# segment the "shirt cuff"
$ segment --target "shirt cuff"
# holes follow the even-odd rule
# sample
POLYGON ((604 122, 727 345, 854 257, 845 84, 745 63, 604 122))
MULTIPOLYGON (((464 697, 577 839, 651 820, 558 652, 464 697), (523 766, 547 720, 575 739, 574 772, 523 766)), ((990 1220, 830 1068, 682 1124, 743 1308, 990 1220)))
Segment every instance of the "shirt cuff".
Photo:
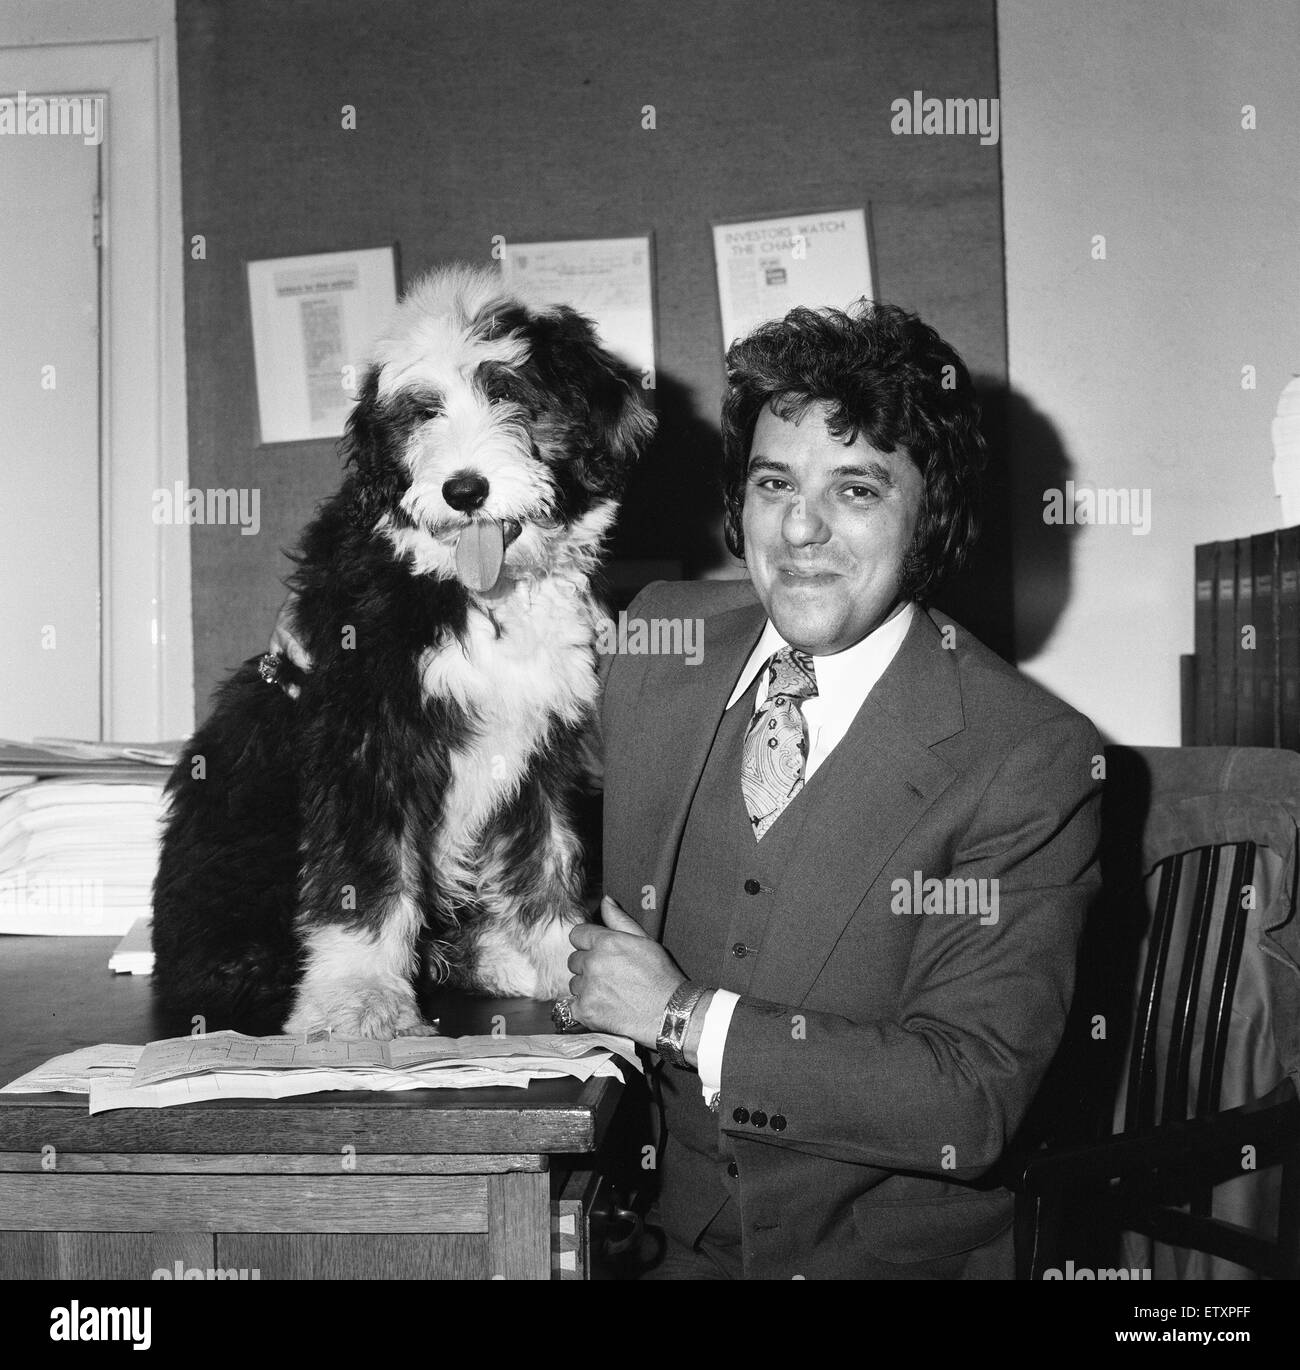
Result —
POLYGON ((733 992, 716 988, 707 1010, 697 1051, 697 1068, 705 1101, 710 1107, 721 1088, 723 1053, 731 1019, 740 996, 733 992))

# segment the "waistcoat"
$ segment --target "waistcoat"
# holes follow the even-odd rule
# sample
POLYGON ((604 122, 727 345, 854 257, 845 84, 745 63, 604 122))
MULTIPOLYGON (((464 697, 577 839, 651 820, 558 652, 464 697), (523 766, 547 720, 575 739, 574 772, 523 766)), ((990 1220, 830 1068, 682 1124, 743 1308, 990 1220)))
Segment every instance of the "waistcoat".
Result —
MULTIPOLYGON (((741 789, 741 762, 745 732, 753 716, 759 676, 746 695, 727 711, 717 732, 689 810, 676 865, 663 931, 663 944, 686 975, 695 982, 746 994, 764 950, 767 920, 778 887, 804 832, 816 835, 820 792, 816 777, 788 806, 760 841, 756 841, 741 789)), ((736 1192, 727 1168, 730 1156, 720 1148, 717 1121, 704 1102, 697 1073, 665 1066, 662 1073, 663 1098, 670 1140, 666 1152, 662 1206, 665 1222, 683 1241, 692 1241, 736 1192)), ((735 1203, 713 1228, 733 1229, 735 1203)), ((834 752, 816 772, 834 765, 834 752)))

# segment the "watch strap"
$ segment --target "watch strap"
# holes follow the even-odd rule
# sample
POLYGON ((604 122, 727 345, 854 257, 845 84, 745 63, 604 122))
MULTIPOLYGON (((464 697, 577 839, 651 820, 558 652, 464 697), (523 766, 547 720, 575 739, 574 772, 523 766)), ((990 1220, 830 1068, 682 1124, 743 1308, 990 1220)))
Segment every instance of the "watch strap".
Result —
POLYGON ((687 1065, 684 1051, 686 1038, 691 1016, 696 1006, 707 991, 708 987, 694 984, 688 980, 683 982, 673 993, 666 1006, 656 1043, 656 1049, 663 1058, 674 1066, 683 1067, 687 1065))

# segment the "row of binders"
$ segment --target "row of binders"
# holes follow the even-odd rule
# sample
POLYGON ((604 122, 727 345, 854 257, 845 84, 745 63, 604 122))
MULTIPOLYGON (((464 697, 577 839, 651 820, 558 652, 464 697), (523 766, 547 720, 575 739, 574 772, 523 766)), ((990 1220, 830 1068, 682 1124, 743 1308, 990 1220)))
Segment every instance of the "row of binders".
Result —
POLYGON ((1300 749, 1300 526, 1237 539, 1199 545, 1195 549, 1195 656, 1190 659, 1191 679, 1184 682, 1184 741, 1197 745, 1267 746, 1300 749))

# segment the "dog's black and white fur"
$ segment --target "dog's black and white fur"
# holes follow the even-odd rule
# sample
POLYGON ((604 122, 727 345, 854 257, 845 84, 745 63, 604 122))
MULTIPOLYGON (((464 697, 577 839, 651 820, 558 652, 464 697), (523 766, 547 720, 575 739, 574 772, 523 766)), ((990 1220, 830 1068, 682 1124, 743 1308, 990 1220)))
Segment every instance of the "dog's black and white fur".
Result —
POLYGON ((330 1031, 347 1038, 428 1032, 416 998, 419 974, 492 995, 548 998, 566 992, 569 927, 582 917, 582 859, 570 811, 584 732, 597 705, 596 606, 589 586, 628 468, 654 431, 630 371, 600 347, 589 323, 568 308, 530 309, 487 272, 452 267, 415 284, 376 350, 344 441, 350 473, 304 534, 292 579, 294 635, 312 659, 309 673, 283 664, 279 685, 264 682, 254 657, 220 689, 213 715, 191 740, 170 781, 171 806, 154 898, 155 987, 169 1015, 256 1033, 330 1031), (456 541, 473 520, 495 520, 507 545, 499 580, 488 590, 469 589, 457 566, 456 541))

